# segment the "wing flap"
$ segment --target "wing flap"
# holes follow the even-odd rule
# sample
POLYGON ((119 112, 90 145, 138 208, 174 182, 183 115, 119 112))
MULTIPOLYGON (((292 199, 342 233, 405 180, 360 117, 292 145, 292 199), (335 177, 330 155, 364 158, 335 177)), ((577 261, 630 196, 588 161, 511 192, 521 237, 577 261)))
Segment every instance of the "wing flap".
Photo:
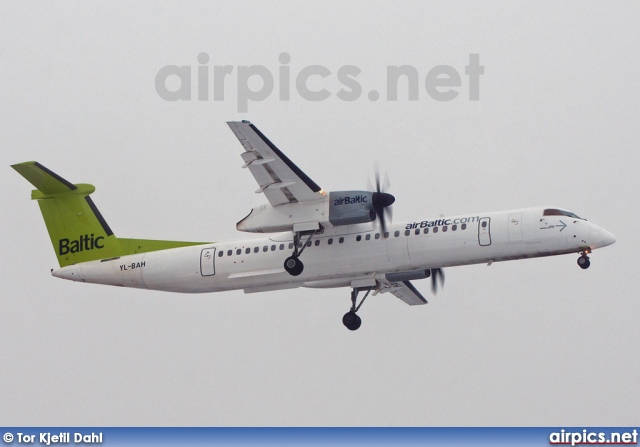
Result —
POLYGON ((264 193, 271 205, 276 206, 282 204, 317 200, 321 198, 321 188, 299 168, 250 122, 244 121, 240 122, 227 122, 230 128, 245 150, 242 156, 244 163, 243 167, 248 168, 256 180, 259 186, 257 193, 264 193))
POLYGON ((422 294, 408 281, 401 281, 399 282, 393 282, 387 287, 381 289, 380 293, 389 292, 395 296, 409 305, 422 305, 428 303, 422 294))

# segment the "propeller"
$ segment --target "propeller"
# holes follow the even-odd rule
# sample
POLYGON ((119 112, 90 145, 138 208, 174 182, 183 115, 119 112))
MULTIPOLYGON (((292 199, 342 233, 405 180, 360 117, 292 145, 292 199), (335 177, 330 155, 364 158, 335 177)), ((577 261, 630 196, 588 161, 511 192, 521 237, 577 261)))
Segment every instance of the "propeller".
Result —
POLYGON ((430 272, 431 280, 432 284, 432 291, 435 295, 436 294, 438 289, 438 282, 440 282, 440 288, 444 288, 444 273, 442 268, 437 268, 435 269, 431 269, 430 272))
POLYGON ((375 182, 376 180, 375 191, 372 197, 372 205, 380 225, 383 237, 387 227, 387 220, 392 221, 392 210, 391 206, 395 201, 395 196, 383 191, 389 188, 389 180, 387 175, 385 173, 384 185, 381 185, 380 173, 377 165, 375 168, 375 182))

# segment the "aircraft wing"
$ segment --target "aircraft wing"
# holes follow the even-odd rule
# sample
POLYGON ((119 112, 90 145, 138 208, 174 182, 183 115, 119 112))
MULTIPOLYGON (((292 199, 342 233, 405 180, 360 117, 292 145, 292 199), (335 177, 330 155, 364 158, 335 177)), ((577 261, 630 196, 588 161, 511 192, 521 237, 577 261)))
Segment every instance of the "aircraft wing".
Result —
POLYGON ((392 282, 388 285, 385 285, 381 288, 380 293, 389 292, 401 300, 410 305, 420 305, 427 304, 427 300, 422 295, 409 281, 401 281, 397 282, 392 282))
POLYGON ((281 204, 316 200, 322 198, 321 188, 300 169, 249 121, 226 122, 245 149, 242 157, 245 162, 243 166, 249 168, 260 188, 255 193, 264 193, 271 205, 276 206, 281 204))

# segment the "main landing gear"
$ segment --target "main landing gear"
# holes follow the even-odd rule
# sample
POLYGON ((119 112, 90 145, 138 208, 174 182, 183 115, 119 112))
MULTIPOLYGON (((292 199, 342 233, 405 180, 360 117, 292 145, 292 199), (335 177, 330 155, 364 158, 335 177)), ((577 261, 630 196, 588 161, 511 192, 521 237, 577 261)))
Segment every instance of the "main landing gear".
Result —
POLYGON ((298 259, 298 255, 294 254, 286 259, 284 263, 284 268, 289 274, 293 276, 297 276, 301 274, 304 268, 303 262, 298 259))
POLYGON ((583 269, 586 269, 590 267, 590 258, 587 256, 590 251, 591 250, 586 250, 581 253, 581 255, 577 261, 578 265, 583 269))
POLYGON ((294 242, 293 240, 294 250, 292 256, 288 257, 284 262, 284 268, 290 275, 294 276, 298 276, 302 273, 304 269, 304 265, 299 257, 302 253, 306 247, 317 230, 309 233, 309 236, 305 242, 301 244, 302 232, 294 232, 294 242))
POLYGON ((352 305, 350 311, 345 314, 342 319, 343 323, 348 330, 354 331, 361 327, 361 318, 357 314, 357 312, 360 308, 368 296, 372 289, 371 287, 367 288, 354 288, 351 293, 351 297, 352 305), (357 297, 360 291, 363 291, 366 290, 366 294, 358 305, 356 305, 357 297))

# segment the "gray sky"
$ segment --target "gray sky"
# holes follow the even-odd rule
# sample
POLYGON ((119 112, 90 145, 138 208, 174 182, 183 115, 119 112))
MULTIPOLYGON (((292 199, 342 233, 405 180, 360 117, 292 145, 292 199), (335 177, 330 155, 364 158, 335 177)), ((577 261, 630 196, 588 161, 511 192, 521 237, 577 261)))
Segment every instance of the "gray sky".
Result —
MULTIPOLYGON (((0 196, 3 285, 0 333, 0 425, 635 425, 640 419, 639 301, 636 261, 639 181, 640 39, 638 2, 545 2, 349 2, 164 2, 0 3, 0 175, 6 192, 0 196), (52 278, 48 271, 57 264, 37 203, 29 201, 31 186, 8 165, 35 159, 74 183, 92 183, 98 188, 92 197, 117 236, 179 240, 218 240, 244 236, 234 230, 236 222, 263 201, 249 172, 241 169, 240 146, 224 121, 249 119, 326 191, 365 188, 376 160, 391 179, 395 221, 541 205, 562 206, 610 230, 618 243, 591 255, 592 268, 582 272, 574 255, 447 269, 445 289, 426 306, 411 308, 388 294, 368 299, 361 311, 363 327, 353 334, 342 326, 341 317, 349 308, 349 289, 293 290, 247 295, 240 291, 203 295, 184 295, 73 283, 52 278), (307 65, 324 65, 333 75, 310 80, 309 87, 332 91, 326 101, 308 102, 292 88, 290 101, 278 100, 279 55, 290 54, 291 79, 307 65), (274 75, 276 88, 266 100, 248 104, 248 113, 238 112, 238 66, 264 65, 274 75), (169 102, 155 91, 155 75, 166 65, 192 66, 193 100, 169 102), (197 55, 207 52, 211 77, 214 65, 233 65, 222 101, 197 101, 197 55), (425 76, 436 65, 450 65, 462 75, 458 98, 447 102, 433 100, 424 89, 425 76), (398 102, 387 101, 384 89, 386 66, 413 65, 420 76, 419 100, 410 102, 401 83, 398 102), (338 98, 337 70, 348 64, 358 66, 362 97, 349 103, 338 98), (481 55, 480 101, 471 101, 465 68, 472 52, 481 55), (372 88, 382 92, 378 102, 367 99, 372 88)), ((427 281, 414 283, 427 296, 427 281)))

